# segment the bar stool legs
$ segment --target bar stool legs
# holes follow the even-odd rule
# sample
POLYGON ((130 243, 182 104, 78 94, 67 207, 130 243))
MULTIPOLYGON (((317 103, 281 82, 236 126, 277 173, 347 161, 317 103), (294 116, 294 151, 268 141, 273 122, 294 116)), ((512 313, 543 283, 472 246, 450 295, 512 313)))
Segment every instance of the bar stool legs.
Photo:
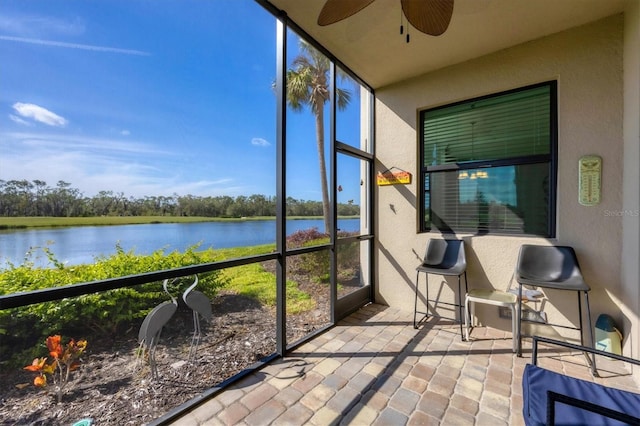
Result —
MULTIPOLYGON (((425 312, 418 312, 418 305, 419 281, 420 272, 423 272, 418 270, 416 277, 415 295, 414 304, 414 315, 413 326, 417 330, 419 322, 428 318, 429 316, 429 302, 431 301, 438 302, 429 298, 429 282, 428 273, 425 273, 425 312), (419 320, 417 318, 417 313, 424 314, 423 318, 419 320)), ((463 326, 465 316, 464 309, 464 304, 462 300, 462 282, 461 277, 464 276, 465 288, 465 295, 468 290, 466 271, 462 274, 457 276, 458 286, 457 303, 440 302, 440 303, 453 306, 458 309, 460 330, 461 339, 464 341, 465 337, 463 326)), ((450 319, 455 321, 455 317, 450 319)))

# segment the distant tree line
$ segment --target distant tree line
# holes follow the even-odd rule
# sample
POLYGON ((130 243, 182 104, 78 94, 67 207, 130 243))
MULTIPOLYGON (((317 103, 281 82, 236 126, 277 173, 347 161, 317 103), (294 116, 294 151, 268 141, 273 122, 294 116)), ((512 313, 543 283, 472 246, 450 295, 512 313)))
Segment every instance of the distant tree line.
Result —
MULTIPOLYGON (((175 194, 171 196, 146 196, 141 198, 127 197, 122 192, 102 191, 92 197, 86 197, 69 183, 61 180, 53 187, 48 186, 46 182, 39 180, 0 180, 0 216, 9 217, 28 216, 75 217, 108 216, 183 216, 230 217, 276 216, 276 198, 262 195, 239 196, 235 197, 225 196, 206 197, 189 195, 182 196, 175 194)), ((296 200, 290 197, 287 200, 287 215, 298 216, 323 216, 323 206, 321 201, 296 200)), ((359 215, 359 206, 351 202, 338 205, 338 214, 346 216, 359 215)))

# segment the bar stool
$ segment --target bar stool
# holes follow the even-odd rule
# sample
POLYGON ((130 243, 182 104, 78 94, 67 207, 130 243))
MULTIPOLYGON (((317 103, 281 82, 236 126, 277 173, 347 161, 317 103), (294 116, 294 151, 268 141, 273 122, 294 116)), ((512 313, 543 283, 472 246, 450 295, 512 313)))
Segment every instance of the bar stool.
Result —
MULTIPOLYGON (((464 307, 462 301, 461 276, 464 275, 465 287, 465 294, 467 291, 466 260, 464 246, 464 242, 460 240, 430 239, 427 246, 425 255, 422 264, 416 268, 416 278, 414 312, 414 328, 418 329, 418 323, 429 317, 429 302, 438 302, 442 304, 456 307, 459 309, 460 337, 464 340, 463 327, 463 311, 464 307), (458 280, 458 286, 457 303, 440 302, 436 300, 429 299, 429 288, 428 273, 446 276, 457 276, 458 280), (419 312, 417 304, 419 289, 419 277, 421 272, 425 273, 426 279, 425 287, 426 305, 426 312, 419 312), (417 322, 417 313, 424 314, 424 318, 417 322)), ((447 318, 455 321, 455 318, 447 318)))
MULTIPOLYGON (((518 346, 517 355, 522 356, 522 346, 521 342, 522 336, 522 285, 535 286, 535 287, 568 291, 576 291, 578 298, 578 305, 579 327, 573 327, 556 324, 547 324, 580 331, 581 345, 584 346, 584 338, 582 312, 582 295, 584 295, 587 311, 588 324, 592 348, 594 344, 593 331, 588 294, 590 288, 585 282, 581 272, 575 252, 571 246, 554 246, 522 245, 519 254, 515 277, 519 285, 518 310, 518 346)), ((592 370, 595 374, 595 358, 592 356, 592 370)))
POLYGON ((465 301, 465 332, 466 340, 469 341, 470 328, 473 328, 473 320, 475 317, 475 304, 479 303, 508 308, 511 310, 512 326, 512 331, 513 353, 517 352, 518 336, 518 323, 517 318, 518 312, 516 308, 517 300, 517 296, 513 293, 495 290, 479 289, 472 289, 466 294, 465 301))

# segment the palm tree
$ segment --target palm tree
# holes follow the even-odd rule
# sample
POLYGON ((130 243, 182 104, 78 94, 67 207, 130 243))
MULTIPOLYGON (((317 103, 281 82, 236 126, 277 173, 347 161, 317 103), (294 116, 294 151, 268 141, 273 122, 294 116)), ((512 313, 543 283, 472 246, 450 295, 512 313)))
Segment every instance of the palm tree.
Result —
MULTIPOLYGON (((324 105, 330 98, 329 77, 330 65, 329 59, 305 41, 300 38, 300 55, 295 58, 292 64, 293 68, 287 70, 286 91, 287 103, 293 111, 301 111, 308 105, 315 117, 316 139, 319 163, 323 209, 325 233, 329 233, 329 219, 330 215, 329 202, 329 193, 327 179, 325 152, 324 105)), ((351 95, 349 91, 336 88, 337 107, 342 110, 348 105, 351 95)))

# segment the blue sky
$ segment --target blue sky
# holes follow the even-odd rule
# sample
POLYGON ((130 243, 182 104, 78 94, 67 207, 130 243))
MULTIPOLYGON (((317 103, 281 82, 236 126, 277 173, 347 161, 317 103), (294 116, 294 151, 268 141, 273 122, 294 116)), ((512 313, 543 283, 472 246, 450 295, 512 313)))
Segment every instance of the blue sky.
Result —
MULTIPOLYGON (((89 197, 104 189, 129 196, 162 195, 232 196, 258 194, 275 196, 275 96, 271 87, 275 77, 275 19, 251 0, 160 0, 59 1, 3 0, 0 10, 0 179, 44 180, 51 188, 62 179, 89 197)), ((289 168, 288 196, 307 200, 320 199, 313 119, 310 113, 291 116, 289 158, 297 159, 289 168)), ((358 185, 344 185, 343 199, 357 199, 358 185)), ((344 117, 352 119, 356 139, 358 99, 344 117)), ((358 182, 358 175, 343 176, 344 181, 358 182)))

